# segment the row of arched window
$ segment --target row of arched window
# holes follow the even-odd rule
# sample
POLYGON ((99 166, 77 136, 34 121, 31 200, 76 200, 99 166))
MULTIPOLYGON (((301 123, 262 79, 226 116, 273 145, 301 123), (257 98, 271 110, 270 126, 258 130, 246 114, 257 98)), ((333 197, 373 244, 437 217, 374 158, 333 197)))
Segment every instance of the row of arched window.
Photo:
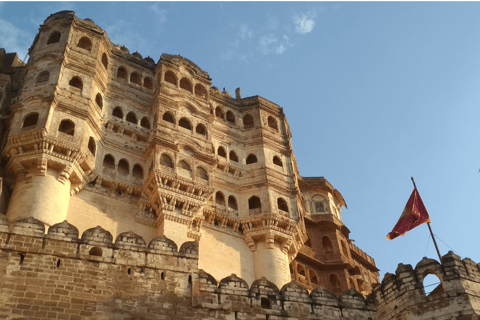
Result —
MULTIPOLYGON (((192 130, 192 126, 191 122, 188 118, 184 117, 183 117, 178 121, 178 126, 191 131, 192 130)), ((195 129, 195 132, 202 135, 206 137, 207 135, 207 130, 204 124, 198 123, 195 129)), ((174 124, 175 124, 175 120, 173 114, 167 111, 163 115, 162 119, 167 122, 174 124)))
POLYGON ((180 88, 189 92, 201 98, 206 98, 207 91, 206 90, 204 86, 200 84, 196 84, 194 88, 191 82, 188 78, 185 77, 181 78, 179 84, 176 76, 174 72, 170 71, 167 71, 164 75, 164 81, 165 81, 174 85, 177 87, 179 86, 180 88))
MULTIPOLYGON (((216 107, 215 112, 215 117, 220 120, 231 124, 234 125, 236 124, 236 118, 234 114, 231 110, 227 110, 226 115, 221 107, 216 107)), ((254 119, 252 115, 248 113, 244 115, 243 120, 243 124, 244 128, 250 128, 254 127, 254 119)), ((278 132, 278 126, 277 122, 274 117, 270 116, 269 116, 267 120, 268 126, 278 132)))
MULTIPOLYGON (((164 153, 160 157, 160 165, 173 169, 174 169, 174 163, 172 159, 169 155, 164 153)), ((208 176, 208 172, 203 168, 199 166, 197 166, 196 171, 196 177, 208 181, 209 177, 208 176)), ((189 173, 193 173, 192 172, 191 166, 184 160, 182 160, 178 162, 177 167, 184 170, 188 171, 189 173)))
MULTIPOLYGON (((128 112, 124 120, 124 115, 123 111, 121 107, 117 106, 113 110, 112 114, 113 116, 134 124, 139 125, 137 116, 136 115, 133 111, 128 112)), ((146 116, 142 118, 140 122, 140 126, 149 129, 151 128, 150 123, 150 122, 146 116)))
MULTIPOLYGON (((130 165, 128 161, 126 159, 122 158, 118 163, 119 164, 115 164, 115 159, 112 154, 107 154, 104 158, 103 163, 103 167, 108 169, 117 170, 117 172, 121 175, 126 176, 130 175, 130 165)), ((134 165, 131 173, 134 178, 143 179, 144 174, 143 171, 143 167, 139 164, 138 163, 134 165)))
MULTIPOLYGON (((89 51, 91 51, 92 47, 92 40, 85 36, 81 38, 80 39, 77 44, 76 47, 89 51)), ((50 34, 48 39, 47 41, 47 45, 57 43, 59 42, 61 37, 61 33, 59 31, 55 31, 50 34)))
MULTIPOLYGON (((297 274, 304 277, 298 277, 298 281, 307 285, 317 286, 320 285, 319 279, 317 273, 313 270, 309 269, 307 270, 304 265, 303 265, 299 263, 296 264, 297 274), (307 276, 308 273, 308 278, 307 276)), ((291 264, 290 266, 290 271, 293 275, 293 271, 291 268, 291 264)))
MULTIPOLYGON (((119 79, 123 81, 127 81, 129 78, 129 82, 148 89, 153 89, 153 81, 151 77, 145 77, 142 84, 142 77, 138 72, 134 71, 130 74, 130 77, 128 77, 128 73, 125 67, 122 66, 117 69, 117 79, 119 79)), ((104 53, 105 57, 106 59, 106 55, 104 53)), ((103 58, 102 56, 102 60, 103 62, 103 58)))

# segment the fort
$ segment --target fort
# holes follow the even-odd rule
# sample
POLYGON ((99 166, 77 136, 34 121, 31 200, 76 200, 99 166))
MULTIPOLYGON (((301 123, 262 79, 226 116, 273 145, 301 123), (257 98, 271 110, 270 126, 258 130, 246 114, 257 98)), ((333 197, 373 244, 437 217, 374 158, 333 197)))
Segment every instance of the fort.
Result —
POLYGON ((323 177, 302 177, 296 164, 288 123, 281 107, 259 96, 242 97, 239 87, 234 96, 213 86, 209 75, 193 62, 179 55, 162 54, 158 62, 111 42, 104 30, 89 19, 79 19, 73 11, 63 11, 48 16, 31 45, 27 64, 20 60, 16 54, 0 49, 0 153, 0 319, 366 319, 475 319, 479 270, 477 264, 449 253, 443 258, 442 265, 432 260, 422 260, 416 268, 400 265, 396 277, 387 273, 381 285, 374 259, 352 243, 341 215, 346 203, 340 192, 323 177), (427 297, 422 282, 427 273, 435 273, 443 283, 427 297))

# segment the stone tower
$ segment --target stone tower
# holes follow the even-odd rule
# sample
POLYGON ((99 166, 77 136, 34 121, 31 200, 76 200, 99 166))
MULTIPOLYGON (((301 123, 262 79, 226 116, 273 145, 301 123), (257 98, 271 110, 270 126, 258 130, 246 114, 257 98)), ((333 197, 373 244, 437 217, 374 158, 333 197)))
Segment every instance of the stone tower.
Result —
POLYGON ((259 96, 242 98, 238 89, 233 99, 228 92, 213 87, 209 75, 194 63, 181 56, 163 54, 157 63, 150 57, 144 58, 137 52, 131 54, 127 48, 111 43, 104 30, 88 19, 78 19, 72 11, 63 11, 49 16, 41 26, 29 52, 28 71, 18 99, 11 106, 8 138, 2 154, 5 162, 5 180, 12 190, 7 212, 9 220, 32 216, 50 226, 68 219, 82 231, 100 224, 115 235, 132 229, 148 239, 164 235, 180 245, 186 241, 199 240, 199 266, 220 278, 235 272, 250 282, 263 276, 280 287, 290 281, 289 265, 307 239, 303 220, 304 212, 298 182, 299 174, 292 148, 289 127, 281 107, 259 96))

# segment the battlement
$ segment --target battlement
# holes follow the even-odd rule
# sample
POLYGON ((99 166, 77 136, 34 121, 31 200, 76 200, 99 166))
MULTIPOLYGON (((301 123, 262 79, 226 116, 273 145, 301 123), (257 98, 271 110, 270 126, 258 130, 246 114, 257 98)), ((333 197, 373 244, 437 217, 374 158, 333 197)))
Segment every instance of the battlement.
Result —
POLYGON ((0 317, 12 319, 18 315, 30 319, 60 319, 63 314, 70 315, 65 319, 106 319, 113 315, 118 319, 161 319, 174 315, 178 319, 209 319, 215 315, 215 319, 252 319, 256 314, 256 319, 376 319, 375 307, 371 298, 366 299, 353 289, 345 292, 338 299, 333 292, 321 287, 316 288, 310 293, 295 280, 285 285, 279 290, 277 286, 264 278, 254 281, 250 287, 246 281, 233 274, 218 282, 214 277, 198 268, 198 242, 185 242, 178 248, 174 242, 164 236, 153 239, 147 246, 143 238, 132 232, 120 233, 114 242, 111 234, 100 226, 86 230, 80 237, 77 228, 66 221, 51 226, 45 234, 45 224, 33 218, 23 218, 10 222, 4 215, 0 215, 0 272, 0 317))
POLYGON ((442 257, 442 264, 433 259, 423 258, 414 268, 410 265, 399 264, 395 274, 386 273, 380 285, 374 288, 373 295, 377 309, 377 314, 379 319, 455 319, 462 316, 479 314, 478 295, 480 288, 480 266, 468 258, 461 259, 451 251, 442 257), (430 294, 426 295, 423 283, 425 277, 430 274, 435 274, 441 282, 430 294))

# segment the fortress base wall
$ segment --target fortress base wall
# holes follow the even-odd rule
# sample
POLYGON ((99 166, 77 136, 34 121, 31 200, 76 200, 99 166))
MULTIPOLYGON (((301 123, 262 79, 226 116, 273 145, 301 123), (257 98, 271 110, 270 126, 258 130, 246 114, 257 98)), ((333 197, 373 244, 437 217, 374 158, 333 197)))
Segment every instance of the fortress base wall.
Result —
POLYGON ((136 223, 135 219, 135 215, 139 210, 137 203, 126 199, 119 199, 121 196, 116 196, 110 192, 103 195, 97 192, 93 192, 85 189, 71 197, 67 218, 67 220, 77 227, 81 235, 87 229, 100 225, 111 233, 114 238, 119 234, 130 230, 142 236, 148 242, 157 236, 155 227, 136 223))
POLYGON ((126 319, 179 319, 223 319, 227 320, 241 319, 290 319, 322 319, 333 320, 343 319, 376 320, 375 309, 370 299, 365 300, 360 294, 353 290, 343 293, 338 300, 332 292, 318 287, 309 294, 305 288, 293 281, 287 284, 280 290, 271 282, 264 278, 256 280, 249 286, 246 281, 234 275, 224 278, 218 283, 214 277, 198 268, 198 242, 186 242, 178 249, 174 242, 165 237, 155 238, 147 245, 141 237, 131 232, 121 233, 113 243, 112 234, 100 227, 87 229, 79 239, 78 229, 65 221, 49 228, 46 234, 44 223, 32 218, 20 219, 10 223, 5 216, 0 216, 0 319, 20 319, 126 319))
POLYGON ((243 239, 243 237, 236 236, 210 228, 203 227, 201 239, 199 243, 199 268, 211 274, 214 278, 219 279, 225 278, 233 273, 245 280, 250 284, 256 279, 254 261, 252 252, 243 239))

